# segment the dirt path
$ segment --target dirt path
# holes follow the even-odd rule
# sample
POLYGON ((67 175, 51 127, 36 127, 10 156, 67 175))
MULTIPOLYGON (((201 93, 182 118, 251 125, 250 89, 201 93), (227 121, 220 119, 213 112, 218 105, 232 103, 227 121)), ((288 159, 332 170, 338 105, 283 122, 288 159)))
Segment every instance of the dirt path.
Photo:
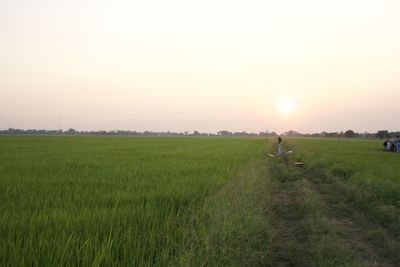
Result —
POLYGON ((277 192, 273 200, 274 203, 273 208, 275 215, 274 221, 277 232, 275 242, 276 245, 273 250, 275 254, 274 259, 273 266, 308 266, 306 257, 303 256, 307 254, 306 247, 301 245, 307 241, 307 234, 304 228, 304 216, 301 208, 300 208, 302 200, 296 187, 296 183, 293 181, 281 181, 276 184, 275 192, 277 192))
POLYGON ((351 202, 351 198, 335 184, 322 177, 314 177, 303 170, 292 167, 290 163, 287 165, 274 159, 270 161, 275 196, 273 197, 274 225, 277 232, 274 242, 273 251, 273 266, 400 266, 400 260, 395 251, 390 251, 388 244, 400 242, 382 226, 369 221, 369 215, 357 210, 351 202))

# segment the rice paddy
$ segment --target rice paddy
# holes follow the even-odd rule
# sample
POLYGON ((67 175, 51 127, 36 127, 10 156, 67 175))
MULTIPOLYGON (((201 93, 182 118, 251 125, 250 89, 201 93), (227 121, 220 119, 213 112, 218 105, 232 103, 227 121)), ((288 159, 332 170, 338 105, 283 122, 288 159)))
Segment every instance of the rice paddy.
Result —
POLYGON ((400 264, 398 253, 400 249, 400 181, 400 154, 384 152, 380 140, 284 139, 285 149, 295 151, 286 158, 267 156, 276 152, 276 140, 262 138, 188 137, 175 138, 147 137, 79 137, 1 136, 0 141, 0 266, 275 266, 358 266, 400 264), (304 162, 304 167, 296 167, 293 162, 304 162))

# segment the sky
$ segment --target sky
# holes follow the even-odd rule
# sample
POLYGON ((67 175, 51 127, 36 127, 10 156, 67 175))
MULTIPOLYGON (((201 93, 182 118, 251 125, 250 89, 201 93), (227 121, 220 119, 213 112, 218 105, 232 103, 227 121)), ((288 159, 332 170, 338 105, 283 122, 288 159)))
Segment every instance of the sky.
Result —
POLYGON ((309 132, 354 130, 360 132, 386 129, 392 131, 399 130, 398 115, 400 107, 400 1, 340 0, 331 1, 313 0, 252 1, 216 0, 188 1, 171 1, 39 0, 1 0, 0 5, 0 129, 14 128, 39 129, 116 130, 190 131, 215 132, 220 130, 239 131, 275 131, 279 133, 290 130, 309 132))

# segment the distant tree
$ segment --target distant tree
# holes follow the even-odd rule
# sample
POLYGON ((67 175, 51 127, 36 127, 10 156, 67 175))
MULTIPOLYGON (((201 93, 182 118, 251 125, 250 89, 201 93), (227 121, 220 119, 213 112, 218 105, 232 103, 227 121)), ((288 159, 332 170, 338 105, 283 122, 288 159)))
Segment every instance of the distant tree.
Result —
POLYGON ((75 134, 76 132, 76 130, 71 128, 65 133, 71 134, 75 134))
POLYGON ((382 130, 378 131, 375 135, 375 137, 382 139, 385 138, 389 138, 390 136, 389 132, 387 131, 389 130, 382 130))
POLYGON ((322 137, 324 136, 320 133, 313 133, 309 136, 312 137, 322 137))
POLYGON ((272 132, 271 134, 268 130, 264 132, 259 132, 258 135, 260 136, 267 137, 272 135, 272 132))
POLYGON ((356 133, 355 132, 351 130, 347 130, 344 134, 345 137, 348 138, 352 138, 356 137, 356 133))
POLYGON ((218 134, 220 136, 230 136, 233 134, 231 132, 224 130, 223 131, 219 131, 218 134))
POLYGON ((390 137, 395 138, 399 137, 400 136, 400 132, 390 132, 389 135, 390 137))
POLYGON ((298 136, 296 137, 302 136, 302 133, 292 130, 288 131, 283 133, 285 134, 282 135, 287 136, 294 137, 298 136))
POLYGON ((330 138, 334 138, 339 136, 339 133, 335 132, 322 132, 321 134, 325 137, 330 138))

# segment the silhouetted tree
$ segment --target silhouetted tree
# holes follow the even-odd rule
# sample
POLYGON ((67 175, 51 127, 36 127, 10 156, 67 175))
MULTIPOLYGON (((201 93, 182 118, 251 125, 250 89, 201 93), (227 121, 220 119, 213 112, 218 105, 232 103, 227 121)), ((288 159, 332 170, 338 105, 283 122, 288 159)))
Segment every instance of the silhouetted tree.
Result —
POLYGON ((233 134, 231 132, 224 130, 223 131, 219 131, 218 134, 220 136, 230 136, 233 134))
POLYGON ((356 133, 355 132, 351 130, 347 130, 344 134, 345 137, 348 138, 352 138, 356 136, 356 133))
POLYGON ((375 135, 375 137, 382 139, 385 138, 389 138, 390 136, 389 132, 387 131, 389 130, 382 130, 378 131, 375 135))

